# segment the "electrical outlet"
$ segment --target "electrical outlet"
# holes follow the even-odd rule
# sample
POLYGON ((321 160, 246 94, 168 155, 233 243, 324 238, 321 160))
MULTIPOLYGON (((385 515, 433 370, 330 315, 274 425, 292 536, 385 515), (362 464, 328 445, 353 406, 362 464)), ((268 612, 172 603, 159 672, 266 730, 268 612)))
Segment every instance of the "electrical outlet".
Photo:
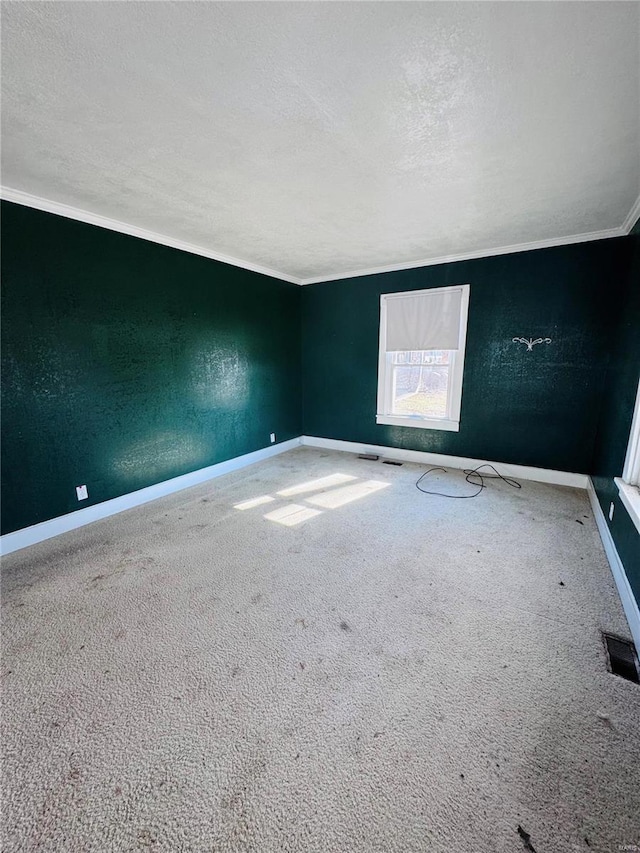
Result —
POLYGON ((612 503, 611 501, 608 516, 609 514, 609 520, 612 521, 613 519, 615 506, 613 501, 612 503))
POLYGON ((86 485, 81 485, 76 487, 76 492, 78 501, 84 500, 88 498, 88 491, 86 485))
POLYGON ((271 443, 275 443, 276 439, 276 435, 275 433, 271 433, 270 436, 270 441, 271 443))

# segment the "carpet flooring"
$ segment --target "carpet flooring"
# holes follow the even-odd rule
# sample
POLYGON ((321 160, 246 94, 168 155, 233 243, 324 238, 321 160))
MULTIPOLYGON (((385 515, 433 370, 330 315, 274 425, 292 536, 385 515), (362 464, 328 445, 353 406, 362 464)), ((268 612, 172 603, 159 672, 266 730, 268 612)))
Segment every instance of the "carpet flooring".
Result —
MULTIPOLYGON (((16 553, 3 560, 3 851, 231 851, 337 853, 500 853, 640 850, 640 687, 608 672, 601 631, 630 635, 586 497, 586 492, 523 481, 520 491, 496 480, 475 500, 452 500, 420 494, 414 485, 424 466, 395 467, 339 453, 302 448, 16 553)), ((459 471, 431 475, 438 489, 469 491, 459 471)))

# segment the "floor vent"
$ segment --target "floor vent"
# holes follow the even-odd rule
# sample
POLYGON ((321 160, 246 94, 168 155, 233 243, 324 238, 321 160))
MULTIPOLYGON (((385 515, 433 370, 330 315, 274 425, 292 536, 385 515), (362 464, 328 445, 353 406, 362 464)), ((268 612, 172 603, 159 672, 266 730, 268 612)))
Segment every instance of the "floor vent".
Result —
POLYGON ((603 637, 608 655, 610 668, 611 672, 635 683, 640 683, 640 671, 636 649, 633 642, 604 633, 603 637))

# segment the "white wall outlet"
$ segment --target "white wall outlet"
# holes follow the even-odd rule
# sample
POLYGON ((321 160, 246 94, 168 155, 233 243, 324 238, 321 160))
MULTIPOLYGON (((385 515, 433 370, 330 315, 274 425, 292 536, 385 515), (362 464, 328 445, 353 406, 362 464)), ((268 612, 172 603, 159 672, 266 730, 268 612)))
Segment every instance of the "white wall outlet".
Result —
POLYGON ((275 443, 276 439, 276 435, 275 433, 271 433, 270 436, 270 441, 271 443, 275 443))
POLYGON ((76 492, 78 501, 84 500, 88 498, 88 491, 86 485, 81 485, 76 487, 76 492))
POLYGON ((614 502, 611 502, 610 505, 608 516, 609 516, 609 520, 612 521, 615 507, 614 502))

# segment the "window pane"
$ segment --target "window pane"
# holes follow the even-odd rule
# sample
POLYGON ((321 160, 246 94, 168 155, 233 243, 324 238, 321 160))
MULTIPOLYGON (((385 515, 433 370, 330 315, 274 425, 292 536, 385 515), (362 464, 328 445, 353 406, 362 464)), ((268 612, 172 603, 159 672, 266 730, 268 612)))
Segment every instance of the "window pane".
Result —
POLYGON ((407 351, 390 353, 392 381, 392 415, 410 415, 437 418, 447 417, 447 404, 450 366, 452 359, 451 351, 435 350, 431 351, 407 351))

